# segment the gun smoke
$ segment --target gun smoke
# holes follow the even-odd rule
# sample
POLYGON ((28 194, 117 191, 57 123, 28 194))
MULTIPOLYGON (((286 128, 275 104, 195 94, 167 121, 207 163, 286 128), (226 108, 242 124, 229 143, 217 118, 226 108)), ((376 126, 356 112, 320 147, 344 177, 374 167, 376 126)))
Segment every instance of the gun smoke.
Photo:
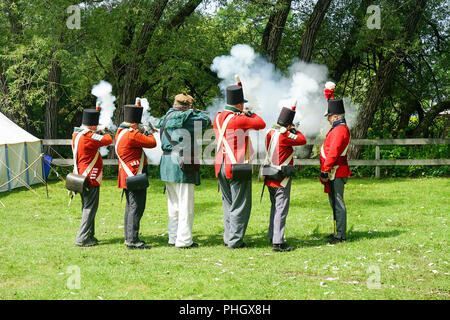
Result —
MULTIPOLYGON (((100 111, 100 115, 98 129, 101 130, 107 129, 114 132, 117 128, 113 121, 113 117, 116 107, 114 103, 116 99, 116 97, 112 95, 112 85, 106 81, 102 80, 98 84, 93 86, 93 87, 90 93, 97 97, 97 103, 100 103, 101 110, 100 111)), ((109 152, 108 146, 100 147, 100 153, 102 157, 107 156, 109 152)))
MULTIPOLYGON (((229 55, 225 55, 214 58, 211 68, 223 80, 218 84, 224 98, 216 98, 207 109, 212 119, 226 104, 225 95, 226 87, 236 83, 235 76, 239 75, 241 80, 245 98, 249 101, 245 106, 263 118, 267 126, 263 132, 250 132, 256 150, 265 150, 264 145, 265 132, 276 123, 282 107, 292 107, 297 100, 296 116, 294 122, 307 139, 311 139, 325 135, 330 127, 323 115, 327 108, 327 102, 323 94, 324 85, 328 80, 328 70, 326 66, 297 60, 293 60, 291 65, 285 73, 279 70, 265 58, 256 53, 249 45, 239 44, 232 47, 229 55)), ((351 128, 356 118, 357 106, 351 103, 350 99, 343 98, 346 110, 347 123, 351 128)))
MULTIPOLYGON (((161 158, 163 152, 161 148, 160 132, 154 132, 153 135, 156 141, 156 147, 151 149, 145 148, 143 149, 146 155, 148 163, 154 165, 159 165, 161 158)), ((152 116, 150 112, 151 108, 147 99, 145 98, 140 98, 142 107, 143 107, 142 124, 148 127, 156 127, 159 121, 159 119, 152 116)))

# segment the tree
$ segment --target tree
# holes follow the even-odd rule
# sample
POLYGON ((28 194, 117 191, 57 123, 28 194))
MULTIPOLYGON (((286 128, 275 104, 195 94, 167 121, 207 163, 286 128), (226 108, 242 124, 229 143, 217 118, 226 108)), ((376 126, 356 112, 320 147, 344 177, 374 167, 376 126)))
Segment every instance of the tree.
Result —
MULTIPOLYGON (((302 43, 301 41, 298 57, 301 60, 307 62, 311 62, 314 47, 317 35, 321 26, 326 13, 331 3, 331 0, 318 0, 307 22, 305 31, 302 37, 302 43)), ((304 152, 302 153, 302 157, 309 158, 312 152, 313 145, 304 146, 304 152)))
MULTIPOLYGON (((420 20, 424 11, 427 0, 415 0, 410 8, 410 13, 406 18, 402 34, 403 46, 399 47, 387 54, 387 56, 382 58, 378 68, 375 81, 369 91, 367 97, 366 101, 359 113, 356 125, 351 132, 354 139, 360 139, 366 137, 367 130, 372 123, 379 104, 389 90, 393 75, 399 62, 405 60, 405 51, 401 49, 407 47, 412 40, 420 20)), ((350 158, 358 158, 360 154, 361 150, 359 146, 352 145, 349 149, 349 154, 350 158)))
POLYGON ((370 0, 361 0, 361 1, 355 13, 354 18, 354 22, 343 50, 337 62, 331 72, 330 77, 337 83, 340 81, 345 72, 350 70, 354 64, 360 60, 361 55, 357 55, 353 52, 357 43, 358 39, 358 35, 360 30, 363 25, 363 18, 365 15, 367 7, 373 2, 370 0))
POLYGON ((312 53, 314 48, 314 44, 321 25, 325 15, 330 5, 331 0, 318 0, 310 17, 307 24, 305 32, 303 35, 298 56, 300 60, 307 62, 311 62, 312 53))
MULTIPOLYGON (((6 50, 10 49, 11 43, 15 41, 19 42, 23 30, 20 21, 20 10, 16 1, 11 0, 0 3, 0 10, 4 15, 5 21, 2 21, 3 30, 0 34, 2 34, 4 38, 2 42, 2 47, 6 50)), ((5 58, 0 57, 0 103, 1 111, 3 111, 7 117, 18 123, 22 123, 22 114, 14 111, 13 102, 10 95, 10 91, 8 83, 10 82, 7 72, 8 67, 8 63, 5 58)))
MULTIPOLYGON (((48 99, 46 104, 45 115, 45 126, 44 139, 56 139, 58 135, 58 105, 60 94, 60 85, 62 70, 53 52, 50 61, 50 71, 48 75, 48 80, 47 91, 48 99)), ((52 154, 48 149, 46 153, 52 156, 52 154)))
MULTIPOLYGON (((122 122, 123 118, 123 106, 134 102, 136 95, 136 84, 139 80, 143 57, 148 47, 165 8, 169 0, 156 0, 147 8, 144 21, 134 21, 127 25, 123 39, 125 43, 123 43, 125 50, 118 59, 121 63, 113 67, 123 70, 123 81, 120 82, 118 90, 119 92, 118 107, 116 115, 116 121, 122 122), (142 23, 142 27, 138 30, 138 22, 142 23)), ((122 70, 115 70, 114 74, 121 74, 122 70)))
POLYGON ((292 0, 278 0, 276 4, 273 12, 270 16, 263 34, 261 46, 263 51, 267 56, 269 61, 276 65, 278 57, 278 52, 280 44, 287 18, 289 14, 291 7, 292 0))
POLYGON ((170 30, 176 29, 180 27, 188 16, 190 16, 195 10, 202 2, 202 0, 189 0, 185 5, 180 8, 177 13, 173 15, 167 24, 166 27, 170 30))
POLYGON ((163 115, 172 105, 174 95, 180 92, 190 93, 199 107, 205 108, 221 93, 218 84, 220 80, 210 69, 213 58, 228 53, 231 47, 238 43, 246 43, 267 57, 282 72, 287 71, 294 57, 328 66, 332 80, 339 81, 336 96, 351 97, 354 104, 362 105, 359 125, 352 129, 353 136, 365 137, 364 127, 371 126, 371 136, 393 137, 442 136, 445 124, 438 112, 448 106, 449 58, 448 23, 449 9, 444 0, 428 0, 413 32, 413 16, 422 3, 418 0, 408 2, 380 0, 379 4, 382 9, 382 30, 370 30, 365 27, 365 13, 370 0, 325 1, 321 0, 247 0, 243 1, 207 0, 141 0, 109 1, 87 0, 81 6, 81 29, 68 29, 66 23, 68 6, 74 3, 70 0, 55 0, 48 7, 48 1, 32 0, 2 0, 0 4, 0 110, 17 123, 36 135, 46 138, 69 138, 73 127, 80 124, 83 109, 94 107, 96 98, 91 93, 92 87, 102 79, 111 83, 116 100, 117 113, 114 121, 118 124, 122 121, 123 103, 133 103, 136 96, 149 98, 154 116, 163 115), (219 6, 215 14, 204 8, 213 2, 219 6), (378 129, 386 127, 393 128, 389 133, 378 129))
MULTIPOLYGON (((142 76, 144 67, 146 74, 157 67, 153 64, 146 64, 147 56, 154 54, 158 55, 158 52, 152 52, 154 36, 161 21, 164 13, 168 5, 168 0, 158 0, 139 8, 125 8, 125 11, 135 11, 139 13, 127 21, 122 32, 120 47, 121 51, 113 58, 112 69, 110 73, 114 75, 118 93, 118 104, 116 114, 116 122, 119 123, 123 120, 123 105, 134 102, 135 97, 145 92, 146 85, 142 82, 142 76), (140 19, 142 15, 145 19, 140 19)), ((167 34, 180 27, 188 16, 191 15, 201 2, 201 0, 190 0, 178 7, 162 28, 167 34)), ((165 40, 159 37, 159 42, 157 47, 162 45, 165 40)))
POLYGON ((437 116, 442 112, 448 110, 450 110, 450 100, 446 99, 448 100, 441 101, 436 104, 429 109, 425 114, 424 118, 414 130, 413 135, 418 137, 422 136, 427 137, 428 135, 429 128, 431 127, 432 123, 437 116))

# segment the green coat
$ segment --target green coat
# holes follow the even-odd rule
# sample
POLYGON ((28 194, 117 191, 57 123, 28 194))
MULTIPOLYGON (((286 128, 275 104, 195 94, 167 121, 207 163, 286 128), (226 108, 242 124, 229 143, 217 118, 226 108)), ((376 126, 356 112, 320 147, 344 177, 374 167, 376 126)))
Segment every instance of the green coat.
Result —
MULTIPOLYGON (((210 119, 206 113, 199 111, 190 109, 183 112, 171 108, 164 117, 161 118, 158 125, 159 129, 165 121, 166 117, 170 115, 170 117, 165 126, 167 131, 171 137, 171 140, 177 144, 182 140, 181 136, 173 133, 175 130, 183 128, 189 131, 193 140, 195 123, 197 122, 197 128, 200 124, 203 131, 210 123, 210 119)), ((179 156, 176 154, 163 154, 161 159, 160 168, 160 177, 162 181, 180 183, 192 183, 196 185, 200 185, 200 176, 199 172, 191 173, 191 174, 183 172, 179 167, 178 162, 179 156)), ((173 150, 173 146, 171 145, 164 132, 160 132, 162 151, 169 151, 173 150)), ((191 145, 192 151, 196 142, 192 141, 191 145)), ((197 150, 202 151, 201 146, 199 146, 197 150)))

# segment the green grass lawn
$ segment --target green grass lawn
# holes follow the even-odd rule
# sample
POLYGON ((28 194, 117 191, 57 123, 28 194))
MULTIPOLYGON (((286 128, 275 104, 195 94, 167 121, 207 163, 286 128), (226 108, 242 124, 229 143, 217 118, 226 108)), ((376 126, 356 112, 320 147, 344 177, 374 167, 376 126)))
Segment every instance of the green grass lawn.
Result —
POLYGON ((293 252, 273 253, 266 237, 270 205, 267 189, 263 201, 259 203, 261 184, 253 181, 253 208, 245 240, 251 247, 232 251, 223 246, 222 234, 223 230, 221 196, 217 191, 217 180, 203 180, 202 185, 196 188, 196 210, 193 230, 194 240, 200 244, 199 248, 185 250, 167 246, 167 203, 162 181, 152 180, 147 195, 147 207, 141 222, 141 238, 152 246, 151 250, 126 250, 123 241, 123 217, 125 201, 120 202, 121 191, 116 188, 116 180, 104 180, 100 194, 100 206, 96 219, 96 236, 100 242, 97 247, 79 248, 74 245, 81 217, 80 196, 76 197, 69 208, 67 193, 62 182, 49 183, 49 199, 46 199, 45 186, 33 186, 38 195, 24 189, 1 193, 0 199, 7 208, 0 207, 0 299, 267 299, 450 299, 448 232, 450 181, 447 177, 424 179, 348 180, 345 193, 348 216, 348 242, 328 246, 323 238, 332 231, 332 214, 321 184, 315 179, 296 180, 293 184, 290 212, 287 219, 286 236, 289 243, 296 248, 293 252), (79 270, 80 288, 74 287, 74 270, 79 270))

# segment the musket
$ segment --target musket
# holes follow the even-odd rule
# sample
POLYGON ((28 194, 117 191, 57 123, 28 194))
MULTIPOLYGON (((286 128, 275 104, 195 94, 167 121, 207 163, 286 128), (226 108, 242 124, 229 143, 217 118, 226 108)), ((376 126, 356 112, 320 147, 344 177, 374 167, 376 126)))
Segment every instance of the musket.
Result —
MULTIPOLYGON (((236 80, 238 86, 242 87, 242 83, 240 79, 239 75, 236 74, 235 76, 235 80, 236 80)), ((247 106, 248 107, 243 110, 245 112, 243 113, 249 116, 253 113, 249 107, 247 106), (249 114, 246 112, 250 112, 249 114)))
MULTIPOLYGON (((149 129, 151 132, 152 133, 158 132, 158 130, 150 121, 148 124, 149 129)), ((136 96, 135 105, 137 105, 139 107, 143 107, 141 102, 141 98, 137 97, 136 96)))
POLYGON ((150 122, 148 123, 149 127, 148 125, 149 128, 152 132, 153 133, 160 131, 150 122))
POLYGON ((112 130, 112 129, 105 127, 107 128, 102 129, 98 129, 94 132, 96 133, 104 135, 104 134, 109 133, 115 134, 116 130, 112 130))
POLYGON ((209 115, 209 112, 207 111, 196 108, 192 108, 193 110, 201 112, 206 114, 209 115))
MULTIPOLYGON (((109 132, 114 133, 114 131, 109 128, 104 127, 106 128, 102 129, 97 129, 94 133, 102 134, 102 135, 109 132)), ((101 112, 102 108, 101 109, 102 102, 98 100, 97 99, 96 106, 95 110, 101 112)))
POLYGON ((184 108, 181 110, 179 111, 183 111, 183 112, 188 110, 192 110, 190 109, 204 113, 208 115, 209 115, 209 112, 204 110, 199 109, 195 107, 192 105, 191 107, 187 107, 185 110, 184 108))

